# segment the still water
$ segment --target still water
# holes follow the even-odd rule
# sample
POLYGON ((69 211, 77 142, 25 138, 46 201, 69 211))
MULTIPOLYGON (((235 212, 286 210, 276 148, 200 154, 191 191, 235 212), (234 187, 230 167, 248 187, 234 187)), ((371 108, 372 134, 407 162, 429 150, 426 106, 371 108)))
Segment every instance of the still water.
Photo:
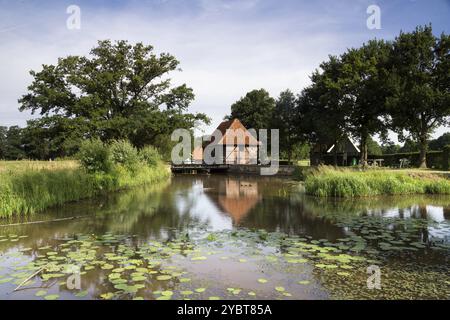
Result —
POLYGON ((310 299, 405 299, 450 298, 450 196, 430 197, 422 196, 373 198, 353 200, 321 199, 304 195, 301 184, 286 179, 213 175, 180 175, 163 184, 120 192, 51 209, 27 218, 0 221, 0 299, 310 299))

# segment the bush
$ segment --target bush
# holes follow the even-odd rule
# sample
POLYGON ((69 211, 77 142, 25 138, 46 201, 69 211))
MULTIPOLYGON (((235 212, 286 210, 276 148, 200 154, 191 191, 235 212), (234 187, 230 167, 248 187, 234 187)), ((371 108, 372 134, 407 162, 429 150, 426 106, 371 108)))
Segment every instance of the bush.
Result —
POLYGON ((146 164, 150 167, 155 167, 161 159, 161 156, 156 148, 152 146, 148 146, 139 150, 139 157, 140 161, 146 164))
POLYGON ((128 169, 132 171, 136 170, 139 164, 139 160, 138 153, 137 149, 129 142, 125 140, 113 140, 109 148, 110 152, 112 161, 116 164, 121 165, 128 169))
POLYGON ((81 145, 77 156, 82 166, 86 171, 91 173, 96 172, 104 172, 106 173, 111 171, 112 165, 109 148, 99 139, 85 140, 81 145))

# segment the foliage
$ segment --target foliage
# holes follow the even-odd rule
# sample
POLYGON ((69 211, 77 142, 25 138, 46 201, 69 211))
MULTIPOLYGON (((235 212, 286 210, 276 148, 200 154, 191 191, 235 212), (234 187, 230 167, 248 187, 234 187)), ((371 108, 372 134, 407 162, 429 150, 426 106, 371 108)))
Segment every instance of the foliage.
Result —
POLYGON ((426 167, 426 154, 428 147, 428 140, 430 135, 437 126, 449 124, 450 108, 450 76, 448 72, 450 64, 450 36, 443 34, 439 37, 433 36, 432 26, 418 27, 411 33, 402 33, 395 39, 391 52, 390 64, 392 71, 390 77, 392 94, 388 99, 388 105, 392 128, 398 133, 401 140, 410 137, 420 145, 420 167, 426 167))
POLYGON ((243 97, 231 106, 231 115, 227 117, 230 119, 238 118, 246 128, 258 130, 261 129, 270 129, 275 107, 275 100, 271 97, 267 91, 263 89, 253 90, 249 92, 243 97))
POLYGON ((450 145, 450 132, 446 132, 436 139, 430 141, 429 145, 429 149, 432 150, 438 151, 443 150, 446 145, 450 145))
MULTIPOLYGON (((127 140, 113 140, 109 145, 109 150, 113 163, 116 164, 121 165, 132 171, 136 170, 138 166, 140 161, 137 149, 127 140)), ((153 164, 156 165, 156 163, 153 164)))
POLYGON ((139 157, 140 161, 146 164, 151 167, 156 166, 157 164, 161 159, 161 157, 157 149, 151 146, 147 146, 139 150, 139 157))
POLYGON ((0 159, 5 159, 18 160, 25 159, 27 156, 24 150, 23 145, 23 135, 24 137, 23 131, 20 127, 16 126, 12 126, 8 128, 4 127, 0 127, 0 159))
POLYGON ((401 146, 391 141, 387 141, 389 142, 384 142, 381 146, 382 153, 385 154, 391 154, 398 153, 400 150, 401 146))
MULTIPOLYGON (((444 34, 439 37, 434 37, 431 26, 417 27, 413 33, 402 33, 392 42, 373 40, 356 49, 351 49, 339 56, 330 56, 311 76, 311 85, 303 90, 298 100, 298 126, 308 139, 310 143, 327 146, 338 143, 346 134, 359 139, 361 152, 361 162, 365 164, 368 154, 367 150, 370 137, 375 134, 379 134, 383 141, 387 139, 387 130, 391 129, 398 133, 400 140, 405 141, 409 137, 418 145, 421 152, 420 165, 425 167, 426 163, 427 140, 435 128, 449 123, 450 115, 450 77, 448 71, 450 63, 450 37, 444 34)), ((389 150, 393 151, 395 147, 391 146, 389 150)))
POLYGON ((328 60, 320 64, 320 70, 315 70, 311 77, 312 84, 303 90, 298 98, 297 102, 298 106, 297 127, 304 139, 315 145, 327 144, 331 145, 336 143, 343 138, 347 123, 346 114, 341 101, 341 89, 337 85, 341 71, 341 64, 338 57, 334 56, 330 56, 328 60))
POLYGON ((386 112, 385 105, 385 101, 389 93, 385 80, 389 72, 386 68, 389 57, 389 52, 390 44, 381 40, 372 40, 357 49, 350 49, 341 56, 342 70, 337 84, 341 91, 341 100, 343 108, 348 120, 347 127, 349 133, 353 136, 359 138, 361 153, 361 163, 365 164, 367 161, 369 140, 371 135, 376 134, 383 136, 387 136, 387 124, 383 119, 386 112))
MULTIPOLYGON (((30 110, 34 113, 38 113, 43 117, 30 123, 30 129, 40 136, 47 137, 48 148, 59 156, 72 155, 80 141, 80 137, 99 138, 103 141, 129 139, 134 146, 142 147, 153 142, 156 136, 163 134, 169 134, 176 128, 192 129, 199 121, 208 123, 209 119, 203 114, 185 113, 194 98, 193 90, 184 84, 176 87, 172 86, 168 74, 178 69, 179 63, 174 56, 164 53, 157 55, 153 52, 153 47, 138 43, 132 46, 126 41, 99 41, 97 47, 92 49, 89 56, 70 56, 59 59, 57 65, 43 65, 41 72, 31 71, 33 81, 28 88, 28 92, 19 101, 21 105, 20 110, 30 110)), ((41 156, 38 151, 35 156, 41 156)))
POLYGON ((112 164, 111 153, 109 147, 103 143, 100 139, 90 139, 92 140, 87 140, 82 143, 79 151, 77 156, 82 166, 86 171, 91 173, 98 172, 109 173, 112 169, 112 164))
POLYGON ((376 155, 378 156, 383 154, 383 152, 380 145, 373 139, 369 136, 368 136, 366 141, 367 147, 368 155, 376 155))
MULTIPOLYGON (((289 162, 292 158, 296 144, 298 144, 300 140, 299 131, 297 127, 298 122, 297 115, 297 108, 296 97, 289 89, 280 93, 280 95, 276 102, 272 120, 270 128, 279 130, 279 136, 280 152, 283 158, 285 154, 289 162)), ((299 147, 297 147, 297 151, 299 151, 299 147)))

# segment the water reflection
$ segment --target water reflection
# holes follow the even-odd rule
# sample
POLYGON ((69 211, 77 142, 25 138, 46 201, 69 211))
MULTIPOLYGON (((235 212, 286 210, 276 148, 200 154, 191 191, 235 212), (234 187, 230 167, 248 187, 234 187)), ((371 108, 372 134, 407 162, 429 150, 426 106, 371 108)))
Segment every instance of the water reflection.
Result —
MULTIPOLYGON (((95 199, 73 203, 51 209, 31 217, 5 221, 1 221, 1 225, 42 220, 49 220, 68 217, 78 217, 67 221, 9 226, 0 226, 0 234, 24 234, 29 235, 30 242, 45 238, 63 238, 76 233, 102 234, 108 232, 120 234, 135 234, 144 239, 155 238, 172 238, 178 231, 187 230, 201 225, 213 230, 228 230, 240 227, 282 232, 293 235, 306 235, 319 239, 324 238, 332 241, 345 235, 346 229, 335 223, 346 217, 367 216, 411 218, 421 218, 439 222, 448 221, 450 209, 450 197, 442 196, 386 197, 354 200, 326 199, 305 196, 298 189, 298 185, 284 179, 253 177, 240 177, 209 175, 197 176, 183 175, 174 177, 171 182, 166 184, 117 193, 95 199)), ((430 226, 429 232, 434 235, 440 234, 430 226)))
MULTIPOLYGON (((301 191, 301 186, 286 179, 211 175, 182 175, 173 177, 169 183, 115 193, 94 199, 63 205, 29 217, 0 221, 0 254, 11 249, 31 248, 25 255, 34 256, 39 252, 38 248, 49 245, 55 246, 65 239, 77 234, 88 234, 102 235, 106 233, 134 235, 133 246, 137 246, 151 239, 170 240, 182 233, 203 227, 215 231, 245 228, 296 235, 326 242, 338 243, 343 238, 362 235, 367 248, 372 245, 371 235, 382 235, 382 241, 390 241, 390 246, 406 246, 406 242, 420 240, 425 243, 440 241, 450 242, 450 228, 441 225, 449 225, 450 196, 434 196, 388 197, 357 199, 325 199, 306 196, 301 191), (421 220, 420 226, 412 228, 409 224, 383 224, 384 218, 397 218, 402 221, 421 220), (12 234, 28 236, 18 242, 2 241, 12 234), (53 219, 72 218, 74 219, 51 222, 53 219), (27 224, 27 222, 48 221, 43 223, 27 224), (407 237, 408 241, 401 243, 407 237)), ((211 258, 204 264, 194 264, 189 260, 183 266, 194 274, 199 274, 201 279, 213 279, 215 283, 223 282, 226 287, 233 281, 239 285, 247 284, 250 289, 256 280, 250 276, 261 272, 262 265, 258 263, 236 264, 232 261, 211 258)), ((111 289, 101 269, 98 273, 88 273, 83 279, 83 288, 88 288, 92 295, 96 296, 111 289)), ((425 265, 439 264, 445 266, 446 262, 439 257, 432 262, 432 255, 428 253, 422 257, 425 265)), ((299 291, 296 296, 304 298, 323 298, 327 296, 324 291, 306 294, 299 291)), ((288 282, 285 272, 273 271, 271 277, 279 283, 288 282)), ((311 265, 304 270, 310 281, 314 278, 311 265)), ((278 243, 271 243, 271 249, 284 253, 278 243)), ((323 279, 318 277, 316 290, 323 290, 320 284, 323 279)), ((405 262, 403 258, 398 260, 403 268, 405 262)), ((400 256, 398 251, 393 253, 400 256)))

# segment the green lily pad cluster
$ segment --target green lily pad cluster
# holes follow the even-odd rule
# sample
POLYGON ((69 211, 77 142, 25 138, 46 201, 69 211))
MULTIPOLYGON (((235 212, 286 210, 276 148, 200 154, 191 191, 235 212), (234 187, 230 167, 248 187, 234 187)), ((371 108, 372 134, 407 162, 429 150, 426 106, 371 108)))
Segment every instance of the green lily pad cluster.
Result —
MULTIPOLYGON (((366 268, 373 263, 379 265, 391 281, 384 291, 401 298, 401 288, 408 288, 409 297, 442 297, 442 293, 448 292, 439 285, 432 287, 428 284, 410 285, 413 278, 384 258, 382 247, 394 247, 412 246, 420 250, 427 250, 430 246, 420 247, 423 243, 415 235, 425 225, 402 222, 396 225, 394 220, 382 222, 375 220, 369 222, 358 221, 348 226, 349 236, 332 241, 325 239, 314 239, 310 236, 293 236, 282 233, 242 228, 230 231, 212 232, 202 229, 194 230, 190 233, 175 235, 169 240, 143 240, 131 235, 116 235, 109 233, 100 236, 79 234, 48 242, 32 248, 19 248, 5 252, 0 255, 0 292, 6 290, 1 287, 6 285, 10 294, 15 286, 36 287, 34 294, 36 298, 51 300, 60 299, 60 295, 72 294, 74 298, 113 299, 131 299, 135 300, 150 299, 164 300, 173 299, 241 299, 264 298, 283 299, 298 298, 312 290, 326 290, 331 298, 379 298, 388 295, 367 291, 366 286, 367 275, 366 268), (223 282, 203 278, 203 274, 194 272, 197 266, 211 263, 226 264, 226 268, 238 270, 257 267, 259 271, 251 273, 254 278, 247 287, 241 283, 223 282), (80 274, 82 288, 67 290, 67 281, 75 273, 80 274), (88 288, 92 281, 97 284, 95 292, 88 288), (4 264, 9 265, 8 269, 1 269, 4 264)), ((442 281, 450 281, 445 275, 446 268, 438 269, 430 267, 427 273, 416 277, 422 281, 436 280, 439 275, 442 281)), ((438 243, 431 246, 438 247, 445 251, 445 247, 438 243)))

